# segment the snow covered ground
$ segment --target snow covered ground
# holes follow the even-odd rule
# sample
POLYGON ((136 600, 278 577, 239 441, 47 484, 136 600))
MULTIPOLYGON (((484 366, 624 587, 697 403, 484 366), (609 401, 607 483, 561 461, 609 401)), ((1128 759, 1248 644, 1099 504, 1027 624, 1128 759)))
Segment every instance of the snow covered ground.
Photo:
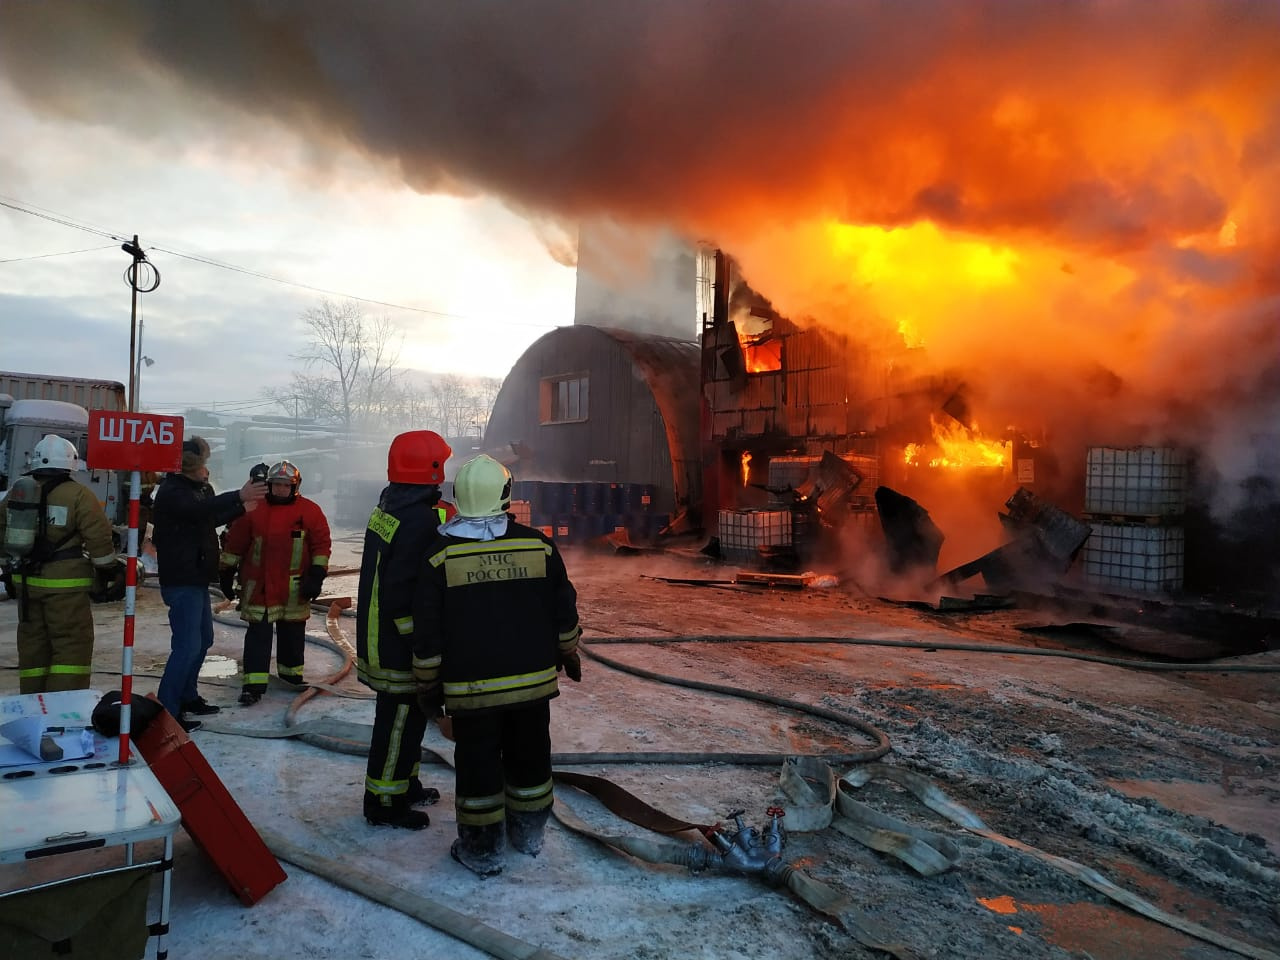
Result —
MULTIPOLYGON (((1280 681, 1275 673, 1143 672, 1079 660, 945 650, 951 642, 1033 645, 1012 610, 968 619, 931 617, 833 589, 796 591, 677 586, 641 575, 724 579, 731 572, 690 557, 617 557, 572 549, 567 554, 592 652, 647 671, 770 694, 869 722, 887 735, 893 747, 883 762, 922 774, 1000 833, 1086 866, 1171 914, 1246 944, 1259 956, 1280 952, 1280 681), (602 643, 601 638, 713 637, 846 638, 860 642, 602 643), (873 645, 874 641, 916 641, 917 649, 873 645)), ((371 876, 399 890, 403 906, 453 911, 525 944, 510 955, 576 958, 882 958, 840 925, 762 880, 643 863, 553 823, 537 860, 513 853, 502 876, 480 881, 447 857, 454 831, 452 774, 445 764, 424 765, 423 780, 443 793, 428 829, 418 833, 369 826, 360 813, 364 758, 306 742, 235 735, 285 726, 294 695, 274 688, 255 708, 239 708, 231 661, 240 656, 240 628, 219 624, 204 695, 225 708, 194 740, 254 824, 274 844, 304 851, 337 877, 371 876)), ((834 830, 790 834, 784 857, 845 896, 859 918, 901 944, 900 957, 1223 959, 1237 954, 1136 915, 1040 860, 955 827, 897 788, 874 783, 861 798, 878 810, 943 834, 960 847, 960 863, 928 878, 834 830)), ((567 683, 552 709, 556 753, 776 753, 777 764, 587 762, 569 769, 607 777, 666 813, 697 823, 724 821, 736 809, 757 826, 777 796, 781 757, 791 753, 861 752, 870 741, 851 726, 771 705, 642 679, 587 657, 581 685, 567 683)), ((489 955, 396 910, 285 862, 289 878, 251 909, 239 905, 207 857, 179 833, 169 955, 175 958, 404 957, 472 958, 489 955)), ((140 592, 136 665, 138 690, 153 691, 167 652, 167 628, 157 590, 140 592)), ((291 722, 327 719, 368 725, 373 705, 352 675, 298 706, 291 722)), ((121 604, 99 607, 95 687, 118 686, 121 604)), ((312 622, 306 675, 312 682, 331 676, 343 665, 318 616, 312 622)), ((0 693, 16 692, 15 604, 0 604, 0 693)), ((559 802, 602 830, 646 835, 569 788, 558 788, 559 802)), ((358 564, 358 537, 340 539, 335 569, 358 564)), ((325 594, 355 594, 355 575, 332 576, 325 594)), ((432 726, 427 745, 448 757, 450 744, 432 726)), ((1280 664, 1274 651, 1249 662, 1280 664)))

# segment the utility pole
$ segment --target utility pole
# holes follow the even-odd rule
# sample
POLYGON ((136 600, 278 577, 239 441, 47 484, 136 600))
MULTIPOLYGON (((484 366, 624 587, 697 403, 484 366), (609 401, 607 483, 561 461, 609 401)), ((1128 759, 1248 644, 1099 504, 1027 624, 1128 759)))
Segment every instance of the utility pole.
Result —
POLYGON ((158 270, 148 261, 139 243, 138 235, 134 235, 132 241, 122 244, 122 250, 133 258, 133 262, 126 271, 125 279, 131 290, 131 320, 129 366, 128 409, 132 412, 137 412, 137 385, 138 375, 136 354, 138 349, 137 306, 139 293, 153 292, 160 284, 160 276, 158 270), (139 284, 142 264, 146 264, 152 273, 149 284, 144 287, 139 284))

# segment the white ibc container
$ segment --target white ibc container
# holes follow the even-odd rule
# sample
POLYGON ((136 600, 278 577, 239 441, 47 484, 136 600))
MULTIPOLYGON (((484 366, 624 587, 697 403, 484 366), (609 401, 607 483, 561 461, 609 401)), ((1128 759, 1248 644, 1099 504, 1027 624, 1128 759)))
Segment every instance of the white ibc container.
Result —
POLYGON ((719 531, 721 555, 724 559, 734 561, 754 561, 760 559, 759 546, 784 546, 792 544, 792 518, 789 510, 719 510, 719 531))
POLYGON ((1083 546, 1081 557, 1086 582, 1095 587, 1145 593, 1168 593, 1180 591, 1183 585, 1185 545, 1184 529, 1178 526, 1108 523, 1093 523, 1090 537, 1083 546))
POLYGON ((1096 447, 1088 449, 1086 471, 1085 512, 1096 515, 1166 517, 1179 516, 1185 512, 1188 481, 1188 466, 1184 450, 1163 447, 1140 447, 1124 448, 1096 447))

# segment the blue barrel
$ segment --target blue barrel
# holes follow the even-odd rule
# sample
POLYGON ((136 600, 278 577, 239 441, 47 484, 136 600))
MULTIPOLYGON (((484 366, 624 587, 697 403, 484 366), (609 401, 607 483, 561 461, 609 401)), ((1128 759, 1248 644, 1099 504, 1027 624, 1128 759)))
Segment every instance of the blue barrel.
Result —
POLYGON ((630 514, 638 513, 642 510, 641 499, 643 492, 643 484, 627 483, 623 484, 622 505, 623 509, 622 512, 630 514))
POLYGON ((567 514, 570 510, 569 484, 555 482, 544 482, 542 486, 541 495, 542 500, 541 507, 545 513, 553 515, 567 514))
POLYGON ((518 493, 513 489, 513 498, 527 500, 530 504, 531 513, 539 513, 543 511, 542 496, 542 485, 540 481, 529 480, 518 483, 520 489, 518 493))
POLYGON ((572 519, 570 515, 564 514, 554 516, 552 526, 552 539, 560 543, 567 543, 571 542, 572 534, 572 519))
POLYGON ((653 501, 656 495, 656 486, 652 484, 643 484, 641 490, 640 501, 642 510, 649 510, 653 508, 653 501))
POLYGON ((590 515, 600 515, 605 512, 605 508, 608 488, 607 484, 596 482, 587 482, 578 485, 578 495, 575 512, 590 515))
POLYGON ((577 544, 585 543, 601 536, 603 532, 603 517, 597 514, 575 514, 570 517, 570 541, 577 544))
POLYGON ((625 509, 625 485, 620 483, 608 483, 605 498, 605 512, 609 514, 621 514, 625 509))

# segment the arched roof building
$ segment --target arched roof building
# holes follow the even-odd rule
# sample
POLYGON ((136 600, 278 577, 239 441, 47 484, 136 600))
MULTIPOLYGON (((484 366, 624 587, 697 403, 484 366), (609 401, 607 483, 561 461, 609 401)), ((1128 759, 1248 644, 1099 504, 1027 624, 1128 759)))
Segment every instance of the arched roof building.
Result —
POLYGON ((699 437, 700 347, 696 342, 589 325, 575 325, 554 329, 530 346, 510 371, 496 400, 484 439, 484 448, 508 462, 517 480, 652 484, 654 511, 673 514, 700 504, 701 471, 699 437))

